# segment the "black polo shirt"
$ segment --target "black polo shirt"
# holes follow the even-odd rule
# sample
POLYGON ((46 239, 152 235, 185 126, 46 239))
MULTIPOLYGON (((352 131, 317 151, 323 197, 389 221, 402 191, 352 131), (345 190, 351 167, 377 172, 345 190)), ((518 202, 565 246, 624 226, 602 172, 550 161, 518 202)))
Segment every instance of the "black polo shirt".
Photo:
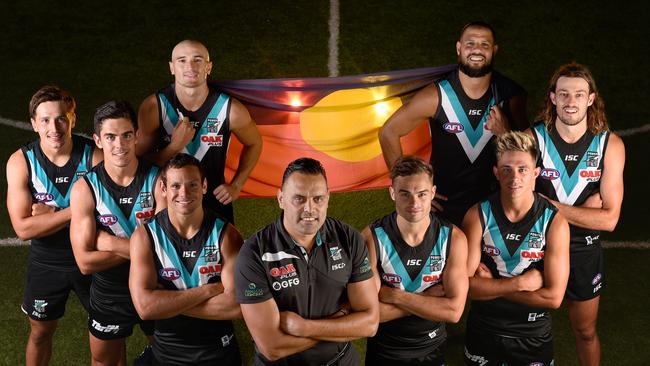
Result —
MULTIPOLYGON (((280 311, 292 311, 307 319, 321 319, 334 314, 347 299, 347 284, 366 280, 373 277, 364 240, 360 233, 348 225, 329 217, 317 233, 316 242, 309 254, 292 239, 284 227, 281 216, 277 221, 269 225, 255 234, 244 243, 237 260, 236 281, 236 294, 238 302, 242 304, 261 303, 273 297, 280 311)), ((279 364, 298 365, 326 363, 336 355, 346 343, 321 342, 310 349, 280 360, 279 364)), ((258 352, 256 361, 268 362, 258 352)))

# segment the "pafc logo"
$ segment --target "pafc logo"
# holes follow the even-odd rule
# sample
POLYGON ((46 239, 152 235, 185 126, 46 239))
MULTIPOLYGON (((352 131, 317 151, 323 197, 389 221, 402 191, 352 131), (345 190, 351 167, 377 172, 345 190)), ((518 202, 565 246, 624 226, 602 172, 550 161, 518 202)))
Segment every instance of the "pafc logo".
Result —
POLYGON ((555 169, 543 169, 540 174, 540 177, 547 180, 554 180, 560 177, 559 171, 555 169))
POLYGON ((443 125, 443 129, 448 132, 451 133, 460 133, 464 131, 464 127, 461 123, 453 122, 448 122, 444 124, 443 125))
POLYGON ((202 142, 208 144, 208 146, 217 146, 219 147, 223 145, 223 135, 218 134, 219 131, 222 125, 222 122, 215 118, 208 118, 206 122, 206 126, 207 134, 203 134, 200 138, 202 142))
POLYGON ((37 201, 42 202, 49 202, 53 200, 54 198, 52 194, 48 193, 36 193, 34 196, 37 201))
POLYGON ((111 214, 107 214, 105 215, 101 215, 97 218, 100 223, 104 226, 109 227, 114 224, 118 222, 118 220, 116 216, 111 214))

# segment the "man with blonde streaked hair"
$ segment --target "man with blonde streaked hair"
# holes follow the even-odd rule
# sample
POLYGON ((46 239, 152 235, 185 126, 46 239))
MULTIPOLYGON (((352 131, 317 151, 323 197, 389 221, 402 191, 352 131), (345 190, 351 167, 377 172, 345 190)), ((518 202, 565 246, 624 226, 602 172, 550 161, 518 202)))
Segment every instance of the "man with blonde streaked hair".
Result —
POLYGON ((558 309, 563 298, 569 274, 569 231, 567 222, 554 206, 543 197, 533 191, 536 178, 541 170, 536 167, 537 148, 532 137, 522 132, 509 132, 497 137, 495 151, 498 164, 492 169, 500 185, 499 191, 470 209, 464 217, 463 227, 468 243, 469 298, 473 300, 468 317, 464 355, 466 365, 533 365, 553 365, 553 344, 549 309, 558 309))
POLYGON ((603 102, 600 96, 594 79, 588 68, 581 64, 571 63, 561 66, 550 79, 547 102, 538 117, 539 121, 529 131, 537 141, 540 153, 538 164, 542 169, 537 181, 537 191, 547 196, 550 200, 569 221, 571 234, 571 271, 566 294, 570 322, 576 339, 577 354, 581 365, 600 365, 600 345, 596 330, 596 326, 600 295, 605 285, 605 279, 602 249, 600 245, 600 230, 613 231, 619 219, 624 190, 623 177, 625 151, 622 139, 609 131, 603 102))

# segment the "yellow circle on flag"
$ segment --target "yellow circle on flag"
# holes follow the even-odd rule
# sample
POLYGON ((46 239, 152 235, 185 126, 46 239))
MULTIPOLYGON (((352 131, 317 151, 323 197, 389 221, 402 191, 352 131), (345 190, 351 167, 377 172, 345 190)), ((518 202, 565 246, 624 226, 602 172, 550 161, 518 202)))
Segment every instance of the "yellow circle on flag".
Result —
POLYGON ((343 161, 356 162, 370 160, 381 154, 381 149, 378 138, 378 132, 385 122, 402 104, 400 97, 386 98, 386 86, 379 87, 335 91, 319 101, 313 106, 304 110, 300 114, 300 128, 303 139, 316 150, 343 161))

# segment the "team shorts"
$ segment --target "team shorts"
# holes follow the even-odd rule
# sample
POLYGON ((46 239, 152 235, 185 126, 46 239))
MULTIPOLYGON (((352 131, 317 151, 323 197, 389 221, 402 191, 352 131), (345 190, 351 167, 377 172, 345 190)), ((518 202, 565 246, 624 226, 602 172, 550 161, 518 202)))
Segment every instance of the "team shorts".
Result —
POLYGON ((161 345, 157 340, 152 346, 154 359, 153 365, 168 366, 199 365, 241 366, 242 362, 238 345, 235 336, 224 336, 226 340, 222 339, 219 344, 208 346, 197 344, 189 344, 177 345, 166 343, 161 345))
POLYGON ((509 366, 545 366, 554 365, 553 352, 553 343, 552 334, 540 337, 508 337, 468 330, 466 336, 464 352, 465 364, 475 366, 499 366, 506 364, 509 366))
POLYGON ((132 335, 134 326, 139 324, 143 332, 148 336, 153 335, 154 329, 154 321, 143 321, 137 314, 130 301, 114 301, 109 304, 103 303, 101 307, 96 306, 91 300, 88 322, 88 328, 91 334, 97 338, 103 340, 111 340, 125 338, 132 335))
POLYGON ((445 344, 443 343, 433 351, 421 357, 411 358, 403 358, 395 359, 383 357, 374 352, 369 348, 366 353, 365 365, 370 366, 392 366, 396 365, 411 366, 444 366, 444 354, 445 344))
POLYGON ((586 253, 572 254, 570 259, 571 261, 570 273, 565 296, 568 299, 576 301, 584 301, 592 299, 600 295, 605 287, 605 277, 603 252, 602 248, 598 247, 593 250, 586 253))
POLYGON ((29 261, 27 268, 24 297, 21 308, 32 320, 43 321, 56 320, 60 318, 64 315, 66 303, 71 290, 75 292, 85 310, 89 310, 89 302, 91 277, 83 275, 78 269, 72 270, 58 270, 29 261))

